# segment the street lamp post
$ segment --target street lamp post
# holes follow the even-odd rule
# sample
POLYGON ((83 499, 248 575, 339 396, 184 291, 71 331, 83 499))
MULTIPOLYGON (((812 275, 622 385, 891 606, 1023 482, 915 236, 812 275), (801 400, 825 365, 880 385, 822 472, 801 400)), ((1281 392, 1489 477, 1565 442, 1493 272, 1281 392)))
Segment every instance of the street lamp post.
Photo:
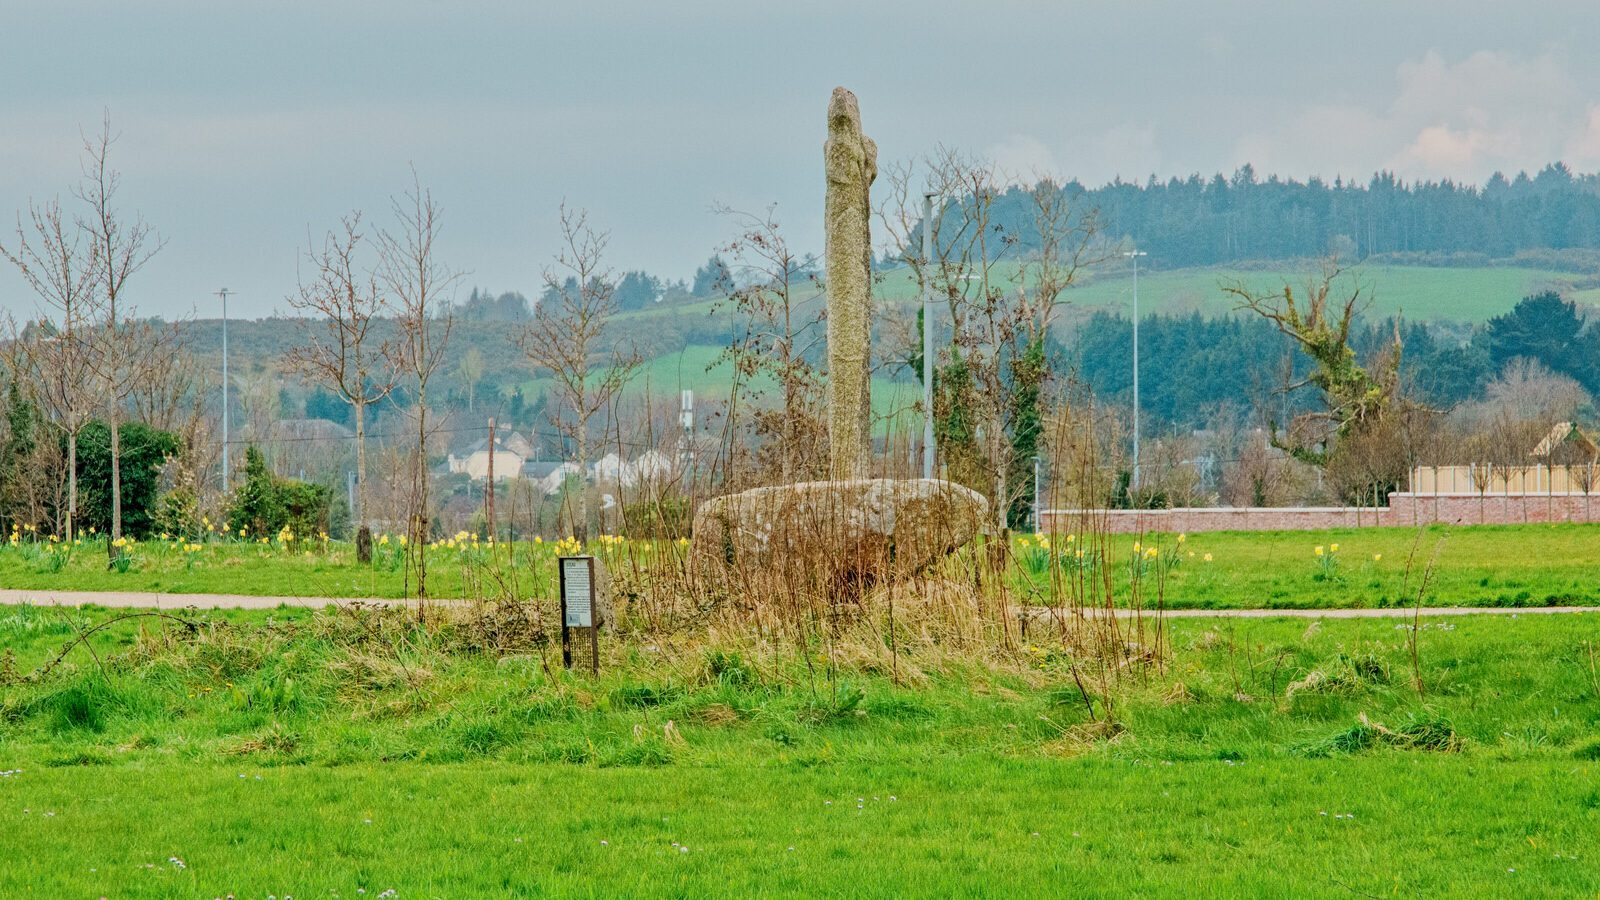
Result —
POLYGON ((1041 502, 1042 502, 1041 477, 1042 458, 1036 454, 1032 459, 1033 469, 1033 503, 1032 512, 1033 526, 1035 533, 1042 531, 1041 502))
POLYGON ((1132 325, 1133 401, 1133 428, 1131 488, 1136 491, 1140 486, 1140 403, 1139 380, 1139 317, 1138 294, 1138 258, 1148 255, 1143 251, 1125 251, 1123 255, 1133 261, 1133 321, 1132 325))
POLYGON ((229 462, 229 382, 227 298, 231 291, 225 287, 215 293, 221 298, 223 318, 222 337, 222 487, 224 495, 228 492, 230 475, 229 462))
POLYGON ((924 421, 923 448, 923 479, 933 479, 935 455, 932 316, 933 298, 931 275, 933 198, 936 194, 929 192, 924 194, 922 241, 922 301, 923 387, 924 421))

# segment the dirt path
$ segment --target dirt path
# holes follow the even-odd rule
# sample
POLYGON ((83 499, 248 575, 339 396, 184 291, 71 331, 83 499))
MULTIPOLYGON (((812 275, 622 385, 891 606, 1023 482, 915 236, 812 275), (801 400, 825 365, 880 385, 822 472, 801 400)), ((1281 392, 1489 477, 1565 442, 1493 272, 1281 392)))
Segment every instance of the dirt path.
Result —
MULTIPOLYGON (((223 594, 178 594, 123 592, 84 592, 0 589, 0 604, 30 604, 38 606, 72 606, 95 605, 112 608, 177 609, 191 607, 202 608, 271 609, 280 607, 319 608, 331 605, 400 605, 409 601, 393 599, 256 596, 223 594)), ((1275 617, 1348 619, 1355 618, 1409 618, 1416 612, 1407 608, 1355 608, 1351 609, 1236 609, 1226 610, 1196 609, 1166 610, 1167 618, 1271 618, 1275 617)), ((1429 617, 1474 615, 1526 615, 1600 613, 1598 606, 1561 606, 1513 608, 1450 607, 1424 607, 1420 614, 1429 617)), ((1028 612, 1035 621, 1050 621, 1056 612, 1035 607, 1028 612)), ((1116 610, 1117 616, 1126 618, 1133 614, 1127 610, 1116 610)), ((1086 610, 1087 615, 1104 615, 1102 610, 1086 610)))

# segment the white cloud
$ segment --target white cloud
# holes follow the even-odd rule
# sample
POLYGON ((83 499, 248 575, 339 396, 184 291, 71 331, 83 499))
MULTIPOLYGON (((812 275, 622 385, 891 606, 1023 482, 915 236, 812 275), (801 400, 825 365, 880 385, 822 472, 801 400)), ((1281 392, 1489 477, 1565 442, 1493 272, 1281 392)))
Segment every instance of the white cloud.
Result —
POLYGON ((1396 67, 1393 94, 1366 102, 1345 101, 1307 105, 1274 126, 1254 131, 1236 141, 1237 161, 1252 161, 1259 171, 1362 177, 1381 165, 1407 178, 1448 178, 1480 182, 1494 171, 1532 170, 1558 158, 1580 167, 1600 159, 1600 112, 1586 103, 1564 55, 1554 51, 1528 56, 1481 50, 1453 62, 1432 51, 1396 67))
POLYGON ((1563 153, 1563 159, 1575 168, 1580 170, 1600 167, 1600 104, 1592 104, 1588 107, 1586 125, 1582 132, 1574 135, 1568 143, 1563 153))
POLYGON ((1041 176, 1058 176, 1060 169, 1052 153, 1041 140, 1030 135, 1014 134, 986 149, 984 155, 989 161, 998 177, 1005 182, 1033 183, 1041 176))

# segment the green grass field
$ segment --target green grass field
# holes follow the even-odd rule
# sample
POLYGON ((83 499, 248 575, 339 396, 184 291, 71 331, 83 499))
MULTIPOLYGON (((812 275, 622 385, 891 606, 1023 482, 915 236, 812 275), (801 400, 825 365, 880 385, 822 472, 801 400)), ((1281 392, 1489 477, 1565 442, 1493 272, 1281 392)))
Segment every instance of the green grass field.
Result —
MULTIPOLYGON (((1357 280, 1371 293, 1367 316, 1384 317, 1399 314, 1410 320, 1480 323, 1512 309, 1521 298, 1552 288, 1583 304, 1600 305, 1600 288, 1577 290, 1574 285, 1584 276, 1559 271, 1516 267, 1451 268, 1410 266, 1353 266, 1345 280, 1357 280)), ((1312 270, 1291 266, 1278 271, 1256 269, 1198 268, 1145 272, 1140 275, 1140 307, 1142 315, 1199 313, 1209 317, 1229 314, 1234 306, 1220 286, 1240 279, 1253 289, 1271 290, 1286 282, 1300 290, 1312 270)), ((731 368, 725 364, 714 365, 722 346, 696 344, 649 359, 626 391, 632 397, 650 396, 675 409, 679 389, 693 389, 706 401, 725 399, 731 385, 731 368)), ((1105 310, 1128 317, 1132 311, 1132 279, 1128 273, 1089 275, 1062 296, 1071 309, 1084 312, 1105 310)), ((874 410, 881 416, 905 408, 916 401, 916 384, 896 371, 873 379, 874 410)), ((893 270, 879 274, 874 294, 883 305, 904 305, 918 296, 915 281, 908 271, 893 270)), ((715 312, 718 301, 707 300, 621 314, 618 322, 646 323, 662 317, 702 318, 715 312)), ((533 379, 522 385, 525 396, 537 396, 550 385, 548 379, 533 379)), ((1004 287, 1010 287, 1016 266, 1000 265, 997 270, 1004 287)))
MULTIPOLYGON (((1381 317, 1399 314, 1410 320, 1480 322, 1510 310, 1522 298, 1545 289, 1565 290, 1577 276, 1552 271, 1506 267, 1473 269, 1372 266, 1352 270, 1354 277, 1373 292, 1367 315, 1381 317)), ((1282 287, 1285 281, 1298 290, 1304 286, 1307 272, 1294 270, 1279 273, 1224 270, 1183 270, 1140 275, 1140 312, 1223 314, 1234 307, 1218 285, 1240 279, 1252 289, 1269 290, 1282 287)), ((1070 301, 1084 307, 1114 310, 1131 315, 1131 277, 1094 280, 1069 294, 1070 301)))
MULTIPOLYGON (((1161 564, 1133 563, 1133 536, 1110 538, 1106 552, 1118 590, 1124 594, 1135 564, 1144 567, 1141 577, 1147 605, 1155 600, 1158 569, 1165 568, 1161 600, 1171 608, 1314 608, 1410 606, 1421 596, 1425 605, 1502 607, 1600 604, 1600 525, 1521 525, 1195 534, 1179 546, 1174 535, 1147 535, 1141 549, 1160 548, 1161 564), (1421 576, 1432 565, 1425 590, 1421 576)), ((311 550, 247 543, 211 544, 192 559, 160 541, 138 546, 129 572, 108 571, 103 547, 83 547, 58 571, 48 557, 21 547, 0 546, 0 586, 17 589, 244 594, 313 597, 403 597, 406 587, 397 556, 368 567, 356 564, 351 545, 335 541, 311 550)), ((430 594, 440 598, 469 598, 486 564, 483 552, 437 548, 430 555, 430 594)), ((515 567, 501 565, 516 576, 519 593, 528 596, 553 596, 554 563, 551 545, 517 544, 515 567)), ((1019 538, 1012 581, 1025 601, 1044 602, 1049 575, 1026 576, 1027 542, 1019 538)), ((1051 554, 1065 581, 1079 574, 1066 560, 1075 546, 1057 536, 1051 554)), ((594 549, 614 565, 626 565, 632 550, 598 546, 594 549)))
MULTIPOLYGON (((1372 302, 1367 315, 1383 317, 1401 313, 1410 320, 1480 322, 1510 310, 1521 298, 1546 289, 1562 291, 1583 302, 1594 302, 1591 292, 1574 291, 1571 286, 1582 276, 1550 270, 1515 267, 1456 268, 1376 265, 1350 267, 1345 281, 1357 281, 1371 291, 1372 302)), ((1197 268, 1141 272, 1139 281, 1141 314, 1199 313, 1210 316, 1228 313, 1233 307, 1220 285, 1241 280, 1252 289, 1271 290, 1287 282, 1298 291, 1314 270, 1290 263, 1278 269, 1197 268)), ((1093 310, 1104 309, 1131 316, 1132 284, 1131 271, 1112 274, 1087 274, 1080 284, 1068 290, 1061 299, 1074 307, 1093 310)), ((906 301, 916 296, 916 286, 911 274, 896 271, 882 274, 878 295, 889 301, 906 301)), ((1000 270, 1009 287, 1016 267, 1003 265, 1000 270)))
POLYGON ((210 615, 196 637, 144 619, 103 630, 42 682, 20 678, 106 612, 0 608, 0 645, 8 652, 0 714, 0 897, 744 896, 1595 896, 1600 883, 1600 693, 1600 616, 1426 619, 1416 637, 1423 691, 1413 687, 1408 625, 1392 621, 1174 620, 1165 671, 1130 677, 1091 722, 1062 649, 1035 645, 981 661, 943 656, 935 648, 906 653, 900 676, 839 658, 832 680, 769 646, 719 652, 694 641, 609 648, 600 679, 565 674, 527 656, 498 660, 457 643, 448 629, 428 632, 353 615, 288 611, 210 615))
MULTIPOLYGON (((720 358, 724 348, 696 343, 674 352, 647 359, 623 390, 622 395, 630 402, 651 404, 658 410, 675 412, 679 408, 680 392, 685 389, 695 390, 697 403, 722 404, 728 401, 734 382, 733 366, 720 358)), ((905 428, 920 397, 920 387, 908 381, 875 375, 871 380, 872 405, 880 432, 886 434, 897 426, 896 417, 906 419, 898 425, 905 428)), ((554 380, 545 377, 530 379, 520 385, 525 396, 538 396, 554 388, 554 380)), ((764 374, 745 387, 764 395, 769 403, 776 395, 776 383, 764 374)), ((919 418, 914 427, 921 428, 919 418)))

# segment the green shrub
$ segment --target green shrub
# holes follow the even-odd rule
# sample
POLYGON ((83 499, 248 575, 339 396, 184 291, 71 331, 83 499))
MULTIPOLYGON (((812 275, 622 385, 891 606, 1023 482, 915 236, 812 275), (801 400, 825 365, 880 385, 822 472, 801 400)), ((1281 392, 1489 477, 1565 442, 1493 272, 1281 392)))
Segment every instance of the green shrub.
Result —
POLYGON ((673 496, 624 504, 623 517, 629 536, 644 538, 676 540, 690 535, 692 518, 692 511, 687 498, 673 496))
POLYGON ((328 529, 331 498, 331 492, 326 486, 292 479, 281 479, 271 474, 259 449, 251 446, 246 452, 245 481, 236 492, 228 513, 227 528, 236 533, 243 527, 252 536, 271 537, 286 528, 298 537, 309 536, 328 529))
MULTIPOLYGON (((161 471, 167 460, 179 451, 179 443, 176 435, 136 422, 119 425, 120 475, 122 526, 125 533, 137 537, 146 537, 155 532, 154 522, 161 471)), ((112 505, 111 498, 110 429, 104 422, 94 421, 84 428, 78 442, 78 464, 80 501, 78 526, 85 529, 92 526, 102 532, 110 532, 112 505)))

